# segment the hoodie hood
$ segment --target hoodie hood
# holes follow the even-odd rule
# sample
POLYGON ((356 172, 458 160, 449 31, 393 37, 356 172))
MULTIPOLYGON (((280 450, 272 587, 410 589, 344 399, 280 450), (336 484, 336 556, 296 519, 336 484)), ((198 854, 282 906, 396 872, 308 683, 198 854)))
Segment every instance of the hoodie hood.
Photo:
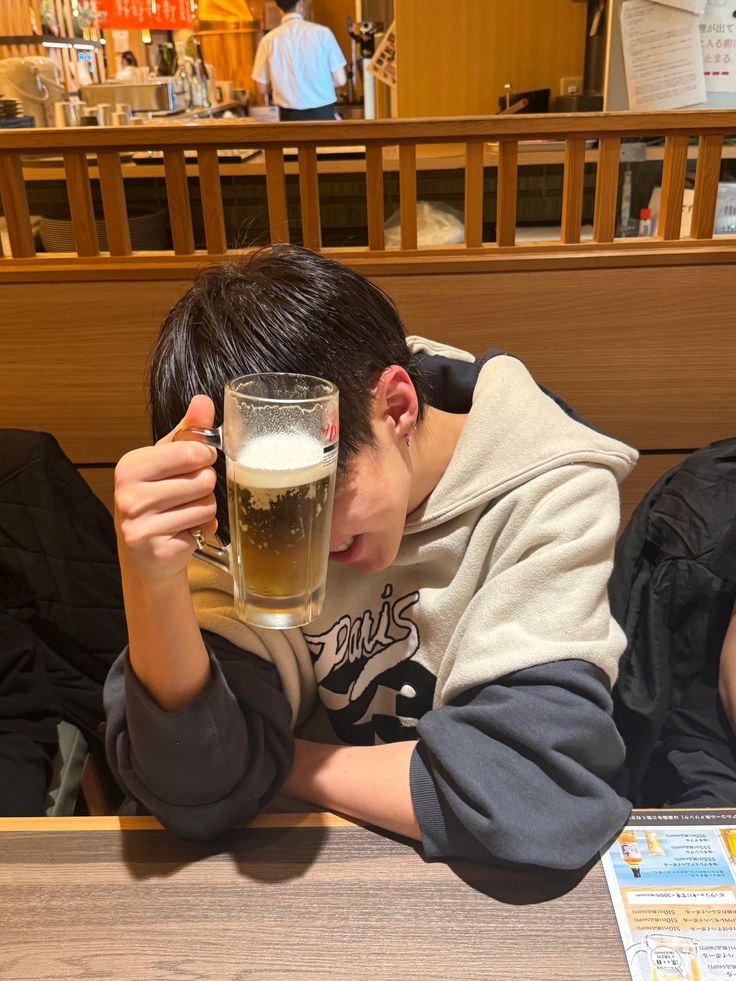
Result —
MULTIPOLYGON (((607 467, 619 483, 631 472, 638 458, 637 452, 625 444, 596 431, 570 415, 538 386, 524 365, 517 359, 500 353, 482 363, 472 394, 472 408, 447 470, 431 494, 416 511, 409 515, 405 529, 407 534, 425 530, 492 501, 552 470, 573 464, 584 464, 607 467)), ((461 375, 478 362, 468 352, 412 336, 408 341, 412 352, 456 361, 461 375)))

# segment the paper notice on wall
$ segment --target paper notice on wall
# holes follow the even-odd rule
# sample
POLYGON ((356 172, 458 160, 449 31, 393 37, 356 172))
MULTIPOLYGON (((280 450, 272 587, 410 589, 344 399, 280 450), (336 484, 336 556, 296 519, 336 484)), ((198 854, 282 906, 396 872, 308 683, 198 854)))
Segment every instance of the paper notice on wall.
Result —
POLYGON ((694 14, 701 15, 706 8, 707 0, 653 0, 656 2, 668 6, 677 8, 694 14))
POLYGON ((705 102, 706 98, 698 16, 686 11, 648 0, 630 0, 622 5, 622 36, 627 86, 630 109, 636 111, 679 109, 705 102))
POLYGON ((736 92, 736 18, 734 14, 736 7, 734 0, 708 0, 704 14, 700 17, 700 35, 704 66, 705 88, 711 92, 736 92))
POLYGON ((111 30, 114 51, 117 53, 121 53, 130 49, 130 35, 128 30, 111 30))

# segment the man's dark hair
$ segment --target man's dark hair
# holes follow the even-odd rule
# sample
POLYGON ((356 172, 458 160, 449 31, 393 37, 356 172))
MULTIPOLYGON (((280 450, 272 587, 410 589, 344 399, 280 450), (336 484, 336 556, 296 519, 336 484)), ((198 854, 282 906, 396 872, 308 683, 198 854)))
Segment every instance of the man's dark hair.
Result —
MULTIPOLYGON (((165 317, 149 363, 148 382, 154 440, 162 437, 181 420, 194 394, 209 394, 216 407, 216 426, 222 422, 224 384, 238 375, 263 372, 284 372, 316 375, 336 383, 340 393, 340 442, 338 467, 343 471, 350 458, 363 447, 373 444, 372 416, 373 390, 383 370, 394 363, 407 370, 419 397, 419 422, 425 413, 425 383, 417 361, 407 347, 402 322, 390 297, 360 274, 339 263, 304 248, 282 244, 259 249, 235 260, 207 267, 165 317)), ((219 460, 217 497, 220 534, 226 536, 227 524, 223 469, 219 460)))
POLYGON ((276 0, 277 5, 284 13, 288 13, 294 10, 300 0, 276 0))
POLYGON ((125 50, 121 55, 121 62, 126 65, 136 67, 138 66, 137 58, 133 52, 129 50, 125 50))

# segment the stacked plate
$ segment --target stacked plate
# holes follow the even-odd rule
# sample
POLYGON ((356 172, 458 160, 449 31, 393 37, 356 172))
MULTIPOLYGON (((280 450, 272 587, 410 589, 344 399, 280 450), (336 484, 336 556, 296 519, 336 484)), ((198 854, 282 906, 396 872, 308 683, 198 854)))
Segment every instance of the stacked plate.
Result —
POLYGON ((3 98, 0 94, 0 119, 13 119, 22 115, 22 107, 20 102, 14 99, 9 99, 3 98))
MULTIPOLYGON (((150 213, 129 213, 129 223, 132 251, 161 251, 169 248, 167 228, 167 216, 164 211, 150 213)), ((44 249, 48 252, 76 252, 72 223, 69 217, 49 217, 45 216, 41 218, 39 232, 44 249)), ((104 221, 97 219, 96 224, 100 251, 108 251, 108 240, 104 221)))

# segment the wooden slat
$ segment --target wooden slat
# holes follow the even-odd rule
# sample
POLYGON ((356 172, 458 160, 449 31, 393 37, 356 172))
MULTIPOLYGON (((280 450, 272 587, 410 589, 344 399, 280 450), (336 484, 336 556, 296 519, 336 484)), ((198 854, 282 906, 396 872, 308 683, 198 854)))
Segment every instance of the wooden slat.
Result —
POLYGON ((168 206, 174 251, 178 255, 192 254, 195 250, 192 221, 184 151, 177 149, 163 149, 168 206))
POLYGON ((483 162, 484 144, 479 141, 465 144, 465 178, 464 203, 465 245, 468 249, 482 246, 483 228, 483 162))
POLYGON ((580 242, 581 236, 585 165, 585 139, 571 139, 566 142, 564 165, 561 229, 561 242, 571 244, 580 242))
POLYGON ((676 240, 680 238, 685 179, 687 168, 688 137, 681 135, 666 137, 663 169, 661 199, 658 226, 658 236, 665 240, 676 240))
POLYGON ((86 154, 82 152, 71 151, 64 154, 64 164, 69 205, 77 253, 81 257, 90 257, 99 255, 99 247, 86 154))
POLYGON ((368 240, 368 246, 370 251, 382 251, 385 247, 384 224, 384 192, 383 169, 383 154, 381 145, 369 144, 366 148, 366 193, 368 240))
POLYGON ((594 223, 593 237, 595 242, 604 243, 613 241, 615 232, 620 152, 620 137, 605 137, 599 140, 595 198, 594 223))
POLYGON ((197 153, 202 207, 207 250, 209 255, 224 255, 227 251, 227 240, 223 207, 219 168, 216 148, 199 148, 197 153))
POLYGON ((290 242, 287 203, 283 152, 281 147, 266 147, 265 152, 267 193, 270 235, 271 242, 290 242))
POLYGON ((321 251, 321 229, 319 203, 319 190, 316 147, 300 147, 298 154, 300 201, 303 241, 304 246, 315 251, 321 251))
POLYGON ((698 239, 712 239, 721 166, 723 137, 719 135, 706 135, 699 138, 693 208, 691 224, 691 237, 698 239))
POLYGON ((496 224, 496 240, 498 246, 511 246, 515 245, 517 200, 518 160, 518 141, 501 140, 499 146, 496 224))
POLYGON ((416 145, 402 144, 399 148, 400 213, 401 243, 401 248, 405 250, 416 249, 418 245, 417 224, 416 152, 416 145))
POLYGON ((100 151, 97 155, 103 206, 107 234, 109 253, 114 256, 132 255, 132 251, 121 163, 119 154, 115 152, 100 151))
POLYGON ((0 154, 0 195, 10 243, 11 253, 15 258, 27 258, 35 255, 33 236, 20 156, 15 154, 0 154))

